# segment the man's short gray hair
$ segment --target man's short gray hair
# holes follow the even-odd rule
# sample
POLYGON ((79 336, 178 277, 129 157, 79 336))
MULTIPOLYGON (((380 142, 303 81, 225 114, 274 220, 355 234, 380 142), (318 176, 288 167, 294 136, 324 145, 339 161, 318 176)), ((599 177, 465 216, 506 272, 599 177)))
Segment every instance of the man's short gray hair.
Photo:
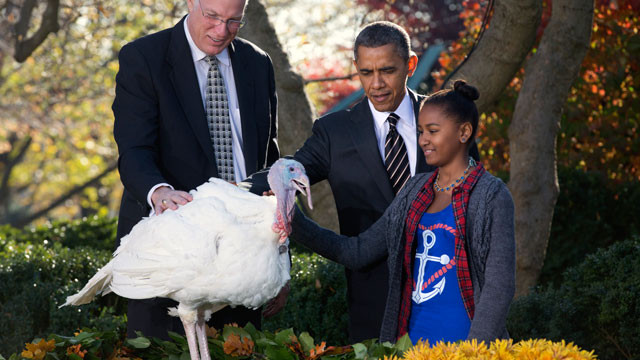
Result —
POLYGON ((405 61, 409 60, 411 51, 410 38, 406 31, 401 27, 393 23, 386 21, 379 21, 366 25, 360 32, 356 38, 354 46, 354 58, 357 62, 358 56, 358 48, 362 46, 370 48, 374 48, 390 44, 394 44, 398 55, 405 61))

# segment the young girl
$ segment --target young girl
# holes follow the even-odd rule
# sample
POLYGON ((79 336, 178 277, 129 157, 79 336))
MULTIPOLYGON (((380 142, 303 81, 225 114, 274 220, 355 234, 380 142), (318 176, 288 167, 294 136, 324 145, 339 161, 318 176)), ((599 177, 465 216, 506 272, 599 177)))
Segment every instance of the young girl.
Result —
POLYGON ((505 325, 508 311, 515 289, 514 204, 506 185, 469 157, 469 144, 473 143, 478 126, 478 112, 474 102, 480 95, 475 88, 460 80, 455 82, 453 89, 436 92, 425 100, 420 111, 418 123, 419 143, 428 164, 439 167, 433 173, 419 174, 409 180, 383 215, 372 227, 356 237, 341 236, 320 227, 297 210, 293 220, 290 239, 300 242, 318 253, 351 269, 361 269, 386 257, 389 269, 389 289, 380 337, 380 341, 394 341, 408 332, 414 344, 421 339, 433 344, 439 341, 455 341, 469 339, 485 341, 509 337, 505 325))

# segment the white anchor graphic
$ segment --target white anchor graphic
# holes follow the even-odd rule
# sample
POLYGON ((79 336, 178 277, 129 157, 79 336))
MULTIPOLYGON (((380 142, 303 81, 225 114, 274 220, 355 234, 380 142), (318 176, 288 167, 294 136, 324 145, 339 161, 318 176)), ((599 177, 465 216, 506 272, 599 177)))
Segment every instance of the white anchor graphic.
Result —
POLYGON ((423 233, 423 237, 424 251, 421 253, 416 253, 416 260, 419 261, 419 272, 416 286, 412 293, 412 299, 419 304, 428 300, 443 292, 446 283, 444 277, 436 284, 434 286, 434 290, 427 293, 422 293, 421 291, 424 281, 424 273, 427 261, 435 261, 445 265, 450 261, 449 255, 444 254, 438 257, 428 255, 429 249, 435 245, 436 239, 436 235, 430 230, 425 230, 423 233))

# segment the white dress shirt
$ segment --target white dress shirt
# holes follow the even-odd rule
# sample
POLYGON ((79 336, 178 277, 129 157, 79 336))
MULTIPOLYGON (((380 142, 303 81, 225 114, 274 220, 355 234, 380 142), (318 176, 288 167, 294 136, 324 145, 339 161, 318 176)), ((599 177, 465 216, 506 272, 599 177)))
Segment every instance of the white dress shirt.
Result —
MULTIPOLYGON (((226 86, 230 116, 232 135, 232 147, 235 178, 236 184, 247 178, 242 146, 242 128, 239 105, 233 71, 228 49, 225 48, 222 52, 216 55, 218 62, 218 67, 223 78, 226 86)), ((204 58, 208 55, 198 48, 193 40, 188 28, 187 23, 189 19, 188 14, 184 22, 184 29, 190 49, 196 72, 202 100, 203 108, 207 105, 205 96, 207 77, 209 65, 204 58)), ((152 209, 151 214, 154 213, 153 205, 151 201, 151 196, 156 189, 161 186, 168 186, 174 189, 170 184, 160 183, 151 188, 147 196, 147 200, 152 209)))
MULTIPOLYGON (((413 105, 407 92, 397 109, 392 112, 401 117, 396 126, 397 131, 405 142, 408 157, 411 176, 415 175, 417 156, 417 131, 415 115, 413 105)), ((386 137, 389 131, 389 124, 386 120, 391 112, 380 112, 376 110, 370 101, 368 101, 374 120, 374 127, 380 153, 384 164, 385 158, 385 147, 386 137)))

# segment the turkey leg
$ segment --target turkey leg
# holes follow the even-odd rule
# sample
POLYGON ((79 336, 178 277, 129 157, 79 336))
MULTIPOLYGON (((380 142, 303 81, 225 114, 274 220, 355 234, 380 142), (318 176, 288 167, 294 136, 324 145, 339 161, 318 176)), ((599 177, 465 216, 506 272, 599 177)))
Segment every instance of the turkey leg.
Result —
POLYGON ((181 317, 188 343, 191 360, 200 360, 198 351, 198 347, 196 343, 196 327, 195 323, 184 319, 181 317))
POLYGON ((196 327, 197 336, 201 360, 211 360, 208 343, 208 339, 206 333, 206 322, 204 318, 204 310, 198 310, 198 314, 197 318, 196 327))

